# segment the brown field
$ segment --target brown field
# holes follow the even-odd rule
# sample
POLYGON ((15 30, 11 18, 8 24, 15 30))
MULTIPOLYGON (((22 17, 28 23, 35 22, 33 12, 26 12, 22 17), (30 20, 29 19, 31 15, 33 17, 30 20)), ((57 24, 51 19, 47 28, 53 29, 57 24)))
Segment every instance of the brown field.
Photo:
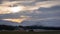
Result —
POLYGON ((0 34, 60 34, 60 30, 56 31, 55 31, 51 30, 53 31, 46 31, 34 32, 31 31, 27 32, 23 31, 25 32, 17 31, 0 31, 0 34))

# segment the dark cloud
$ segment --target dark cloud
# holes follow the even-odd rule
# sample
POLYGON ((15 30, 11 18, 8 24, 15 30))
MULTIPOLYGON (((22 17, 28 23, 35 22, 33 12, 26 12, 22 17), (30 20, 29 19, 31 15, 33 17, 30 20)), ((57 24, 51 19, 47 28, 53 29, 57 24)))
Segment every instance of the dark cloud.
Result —
POLYGON ((48 8, 41 7, 37 10, 40 11, 57 11, 55 10, 60 11, 60 6, 55 6, 48 8))
POLYGON ((0 5, 2 2, 2 0, 0 0, 0 5))
POLYGON ((24 21, 20 24, 23 26, 30 26, 34 25, 41 26, 39 25, 43 26, 52 27, 60 27, 60 19, 42 19, 44 20, 40 20, 36 21, 38 20, 34 21, 30 20, 32 21, 24 21))
POLYGON ((21 16, 18 14, 0 14, 0 19, 4 19, 11 18, 19 18, 21 16))
POLYGON ((39 11, 43 12, 37 16, 40 17, 60 17, 60 6, 52 6, 54 7, 48 8, 40 7, 37 11, 41 12, 39 11))

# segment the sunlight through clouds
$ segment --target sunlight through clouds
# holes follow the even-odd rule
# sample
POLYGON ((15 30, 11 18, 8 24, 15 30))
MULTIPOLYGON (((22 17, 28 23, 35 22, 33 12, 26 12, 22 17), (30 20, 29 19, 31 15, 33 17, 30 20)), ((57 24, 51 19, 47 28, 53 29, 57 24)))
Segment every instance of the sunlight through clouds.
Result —
POLYGON ((20 23, 24 21, 25 19, 26 18, 18 19, 20 18, 16 19, 3 19, 1 20, 8 21, 20 23))
POLYGON ((26 16, 20 16, 20 18, 13 18, 3 19, 1 20, 8 21, 14 22, 21 23, 26 20, 30 19, 30 17, 26 16))
MULTIPOLYGON (((46 24, 46 25, 43 26, 46 26, 47 25, 48 26, 47 24, 50 24, 51 25, 52 24, 52 26, 54 26, 54 22, 58 24, 60 19, 59 19, 60 18, 60 0, 3 0, 2 3, 0 4, 0 20, 2 20, 2 21, 10 21, 10 22, 16 22, 16 23, 19 23, 25 26, 32 24, 34 25, 35 23, 39 22, 39 25, 43 25, 43 24, 46 24), (58 20, 58 23, 57 20, 58 20), (25 21, 27 21, 25 22, 25 21), (42 22, 42 21, 44 21, 42 22), (23 24, 22 23, 23 22, 23 24), (26 23, 26 22, 28 22, 26 23), (28 24, 26 25, 26 24, 28 24), (48 23, 47 23, 48 22, 48 23)), ((56 25, 56 24, 55 25, 56 25)), ((60 26, 60 25, 59 26, 60 26)))
MULTIPOLYGON (((13 2, 6 2, 1 4, 2 6, 0 6, 0 14, 1 12, 4 13, 5 12, 6 13, 7 10, 7 13, 9 13, 12 12, 13 14, 14 12, 19 12, 19 11, 26 11, 26 10, 33 11, 39 9, 40 7, 49 8, 49 7, 52 7, 56 5, 59 5, 60 2, 59 1, 43 1, 43 2, 36 2, 35 5, 32 6, 28 6, 28 5, 24 6, 22 1, 13 1, 13 2), (15 5, 17 4, 17 6, 13 7, 15 5), (21 5, 17 3, 21 3, 21 5), (3 10, 4 7, 6 8, 3 10), (12 6, 12 7, 9 7, 9 6, 12 6), (54 3, 55 3, 55 4, 54 3), (3 11, 3 12, 2 12, 3 11)), ((29 4, 33 2, 28 3, 29 1, 25 2, 29 4)))

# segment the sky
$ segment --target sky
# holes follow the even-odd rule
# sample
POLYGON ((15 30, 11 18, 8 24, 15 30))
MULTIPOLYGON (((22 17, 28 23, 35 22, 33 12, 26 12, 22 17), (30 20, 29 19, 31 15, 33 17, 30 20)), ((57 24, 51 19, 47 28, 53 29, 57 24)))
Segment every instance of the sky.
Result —
POLYGON ((60 0, 0 0, 0 24, 3 25, 9 25, 16 26, 20 25, 25 26, 30 26, 34 25, 41 26, 39 25, 50 27, 60 27, 60 0))

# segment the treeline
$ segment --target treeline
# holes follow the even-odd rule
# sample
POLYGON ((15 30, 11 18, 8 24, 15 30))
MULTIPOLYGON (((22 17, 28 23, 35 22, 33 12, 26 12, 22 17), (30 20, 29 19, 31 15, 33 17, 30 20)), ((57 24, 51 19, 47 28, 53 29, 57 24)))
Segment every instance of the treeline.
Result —
POLYGON ((21 28, 25 30, 28 29, 28 30, 31 29, 40 29, 51 30, 60 30, 60 27, 51 27, 39 26, 12 26, 4 25, 0 25, 0 30, 20 30, 21 28))
MULTIPOLYGON (((51 30, 60 30, 60 27, 51 27, 39 26, 26 26, 21 28, 28 29, 40 29, 51 30)), ((21 27, 21 26, 20 25, 20 27, 21 27)))
POLYGON ((10 26, 4 25, 0 25, 0 30, 15 30, 16 28, 16 26, 10 26))

